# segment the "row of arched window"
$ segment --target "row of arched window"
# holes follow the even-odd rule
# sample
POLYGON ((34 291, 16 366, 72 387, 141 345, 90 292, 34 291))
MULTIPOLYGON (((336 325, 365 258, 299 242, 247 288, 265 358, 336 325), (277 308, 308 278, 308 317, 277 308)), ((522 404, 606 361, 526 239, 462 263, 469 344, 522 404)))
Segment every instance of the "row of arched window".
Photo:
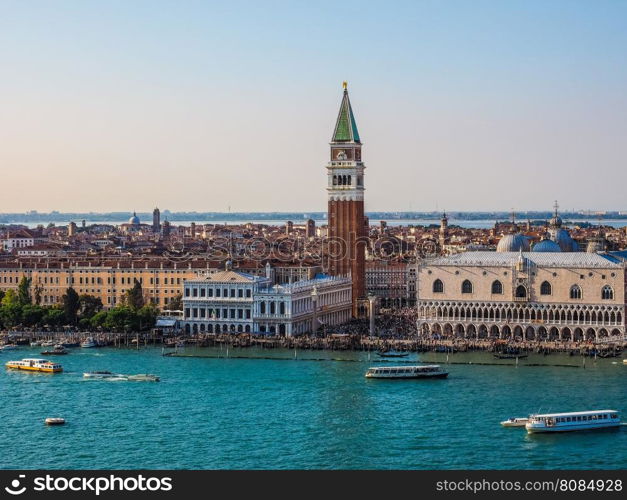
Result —
POLYGON ((418 308, 418 315, 424 319, 434 318, 438 320, 457 321, 525 321, 541 320, 545 322, 569 322, 589 324, 601 323, 612 324, 622 324, 623 317, 620 310, 583 310, 567 308, 563 309, 559 306, 553 305, 540 309, 534 307, 514 308, 507 306, 491 306, 474 303, 463 306, 459 304, 448 306, 439 306, 429 305, 418 308))
POLYGON ((333 185, 351 185, 352 183, 352 176, 350 175, 333 175, 333 185))
MULTIPOLYGON (((614 293, 612 287, 606 284, 601 290, 601 300, 614 300, 614 293)), ((582 299, 583 295, 580 285, 573 285, 570 289, 570 299, 582 299)), ((463 280, 461 287, 461 294, 472 294, 474 289, 472 282, 468 280, 463 280)), ((503 294, 503 285, 501 281, 495 279, 491 286, 491 293, 497 295, 503 294)), ((543 281, 540 286, 540 295, 552 295, 552 287, 551 283, 547 281, 543 281)), ((433 283, 433 293, 444 293, 444 284, 440 279, 436 279, 433 283)), ((525 286, 521 285, 516 288, 516 297, 522 298, 527 296, 527 291, 525 286)))

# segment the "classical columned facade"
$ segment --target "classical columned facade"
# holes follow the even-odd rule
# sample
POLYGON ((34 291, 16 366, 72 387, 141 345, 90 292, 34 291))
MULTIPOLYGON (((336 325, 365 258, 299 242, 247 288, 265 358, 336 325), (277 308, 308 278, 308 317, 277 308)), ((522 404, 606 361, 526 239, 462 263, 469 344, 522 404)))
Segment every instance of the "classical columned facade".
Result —
POLYGON ((348 321, 351 316, 351 279, 346 277, 317 276, 313 279, 281 285, 273 285, 269 277, 261 277, 230 270, 209 274, 204 277, 186 281, 184 285, 183 301, 184 317, 182 322, 185 332, 190 334, 203 333, 211 334, 226 333, 264 333, 291 336, 314 332, 320 327, 337 325, 348 321))
POLYGON ((431 337, 458 337, 476 339, 500 338, 515 338, 530 340, 612 341, 625 339, 625 266, 601 255, 571 252, 550 254, 518 253, 470 252, 421 263, 418 274, 417 322, 420 334, 431 337))
POLYGON ((418 308, 418 318, 421 333, 469 338, 521 338, 529 340, 601 340, 611 338, 616 339, 625 334, 624 319, 624 307, 600 304, 592 305, 550 304, 535 304, 487 302, 421 301, 418 308))
POLYGON ((342 324, 351 319, 352 303, 352 283, 350 278, 342 277, 321 276, 310 280, 305 280, 289 284, 269 286, 258 290, 255 294, 254 307, 254 331, 258 332, 294 336, 313 333, 320 328, 342 324))

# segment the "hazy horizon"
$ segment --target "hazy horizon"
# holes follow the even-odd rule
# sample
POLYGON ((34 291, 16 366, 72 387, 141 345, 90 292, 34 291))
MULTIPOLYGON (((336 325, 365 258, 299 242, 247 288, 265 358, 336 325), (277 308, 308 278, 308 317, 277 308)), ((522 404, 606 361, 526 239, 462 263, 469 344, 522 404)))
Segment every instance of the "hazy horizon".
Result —
POLYGON ((366 211, 550 211, 556 198, 563 210, 626 210, 622 188, 627 180, 627 68, 624 63, 627 44, 627 3, 604 1, 591 3, 575 1, 343 2, 290 3, 137 1, 32 3, 0 0, 0 63, 6 71, 1 80, 0 157, 4 187, 0 213, 55 210, 65 212, 151 211, 156 205, 177 212, 326 212, 326 167, 329 143, 341 98, 341 81, 347 80, 366 162, 366 211))

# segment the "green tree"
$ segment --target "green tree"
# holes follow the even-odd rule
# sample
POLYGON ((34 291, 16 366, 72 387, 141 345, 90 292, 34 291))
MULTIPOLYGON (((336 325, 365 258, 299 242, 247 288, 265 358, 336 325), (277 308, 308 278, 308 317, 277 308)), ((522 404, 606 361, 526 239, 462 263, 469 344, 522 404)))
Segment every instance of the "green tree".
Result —
POLYGON ((117 307, 109 310, 103 326, 108 329, 119 332, 126 331, 134 331, 137 317, 133 312, 131 308, 126 306, 121 307, 117 307))
POLYGON ((137 315, 139 324, 139 330, 145 330, 153 328, 155 325, 157 316, 159 311, 152 303, 143 307, 137 311, 137 315))
POLYGON ((1 302, 0 313, 0 322, 4 328, 10 328, 22 324, 22 306, 19 295, 14 289, 10 289, 5 292, 1 302))
POLYGON ((93 316, 91 317, 90 322, 91 327, 94 328, 104 327, 106 320, 107 322, 108 312, 106 311, 100 311, 93 316))
POLYGON ((79 296, 75 290, 70 286, 62 297, 63 309, 65 316, 67 322, 71 324, 77 324, 78 312, 80 308, 80 300, 79 296))
POLYGON ((0 290, 0 304, 1 304, 3 297, 4 299, 5 293, 3 290, 0 290))
POLYGON ((28 304, 21 307, 21 323, 26 326, 36 326, 41 324, 43 317, 45 312, 43 308, 37 305, 28 304))
POLYGON ((101 299, 97 297, 90 295, 84 294, 79 297, 80 309, 80 315, 82 319, 90 319, 97 313, 102 310, 103 306, 101 299))
POLYGON ((32 279, 25 276, 23 276, 20 281, 18 287, 18 300, 21 305, 31 304, 32 302, 30 292, 30 288, 32 279))
POLYGON ((13 302, 0 307, 0 323, 6 328, 14 327, 21 324, 22 314, 22 307, 19 303, 13 302))
POLYGON ((2 306, 6 306, 19 305, 19 300, 18 296, 14 290, 10 289, 8 290, 7 290, 3 297, 2 302, 2 306))
POLYGON ((42 320, 44 324, 52 326, 61 326, 65 319, 65 313, 63 309, 58 307, 50 307, 45 310, 42 320))
POLYGON ((127 303, 132 309, 137 310, 143 307, 144 303, 143 292, 141 283, 137 280, 135 280, 133 288, 127 291, 127 303))

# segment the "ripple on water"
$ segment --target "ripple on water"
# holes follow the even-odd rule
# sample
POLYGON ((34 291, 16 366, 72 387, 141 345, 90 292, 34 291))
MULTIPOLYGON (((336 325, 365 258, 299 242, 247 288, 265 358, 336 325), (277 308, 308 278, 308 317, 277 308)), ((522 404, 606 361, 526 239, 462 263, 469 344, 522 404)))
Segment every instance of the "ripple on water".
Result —
MULTIPOLYGON (((449 365, 450 378, 436 381, 368 381, 362 376, 369 364, 364 353, 298 353, 298 357, 359 359, 363 362, 253 360, 241 359, 162 358, 160 349, 129 350, 108 348, 93 350, 75 350, 62 361, 67 371, 58 375, 30 374, 10 371, 0 372, 0 413, 5 429, 0 446, 0 468, 369 468, 472 468, 627 468, 627 428, 611 433, 578 433, 556 436, 530 436, 522 429, 503 429, 498 423, 505 418, 541 411, 562 411, 607 407, 625 410, 627 370, 606 360, 581 368, 493 366, 458 364, 449 365), (157 384, 82 379, 83 371, 106 370, 122 373, 157 373, 163 380, 157 384), (47 416, 63 416, 69 422, 64 427, 45 427, 42 420, 47 416)), ((293 357, 293 351, 275 350, 271 356, 293 357)), ((456 355, 455 360, 470 359, 481 361, 480 355, 456 355)), ((22 357, 33 356, 34 350, 20 349, 22 357)), ((242 352, 243 356, 256 353, 252 349, 242 352)))

